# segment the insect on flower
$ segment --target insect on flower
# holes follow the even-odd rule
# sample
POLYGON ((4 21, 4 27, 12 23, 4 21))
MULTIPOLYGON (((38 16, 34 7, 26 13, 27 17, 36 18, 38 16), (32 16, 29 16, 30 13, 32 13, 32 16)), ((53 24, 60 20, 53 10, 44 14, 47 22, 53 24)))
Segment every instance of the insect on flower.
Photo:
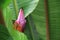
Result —
POLYGON ((19 12, 18 18, 17 19, 14 23, 14 28, 19 31, 22 32, 24 31, 24 29, 26 22, 24 15, 24 12, 22 8, 21 8, 19 12))

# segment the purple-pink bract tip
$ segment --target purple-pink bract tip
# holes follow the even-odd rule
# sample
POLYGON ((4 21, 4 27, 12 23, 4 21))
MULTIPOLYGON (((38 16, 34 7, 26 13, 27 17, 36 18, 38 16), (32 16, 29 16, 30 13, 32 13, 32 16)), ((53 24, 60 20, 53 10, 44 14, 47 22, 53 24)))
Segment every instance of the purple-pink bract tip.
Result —
POLYGON ((18 17, 16 21, 16 22, 22 26, 23 28, 25 26, 26 22, 24 15, 24 13, 23 9, 20 9, 18 17))

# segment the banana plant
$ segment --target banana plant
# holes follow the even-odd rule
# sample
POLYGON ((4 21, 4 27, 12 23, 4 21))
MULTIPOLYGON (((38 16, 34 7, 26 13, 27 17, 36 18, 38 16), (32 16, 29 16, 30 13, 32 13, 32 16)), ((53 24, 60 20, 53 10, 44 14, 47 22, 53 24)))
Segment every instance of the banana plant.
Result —
MULTIPOLYGON (((0 14, 1 14, 0 16, 1 16, 0 18, 3 18, 1 19, 0 20, 1 21, 0 24, 0 36, 1 34, 0 39, 3 40, 47 40, 48 37, 46 37, 47 33, 46 35, 46 14, 45 10, 46 12, 45 6, 46 6, 44 2, 46 1, 42 0, 9 0, 11 1, 5 0, 1 0, 3 1, 0 0, 0 14), (21 8, 23 8, 24 12, 24 16, 26 21, 25 29, 23 26, 24 30, 24 32, 21 32, 23 31, 18 29, 20 25, 18 26, 17 27, 15 30, 14 25, 13 23, 17 23, 18 24, 16 21, 18 18, 19 13, 21 8), (3 23, 4 25, 5 26, 2 25, 3 23), (2 17, 1 15, 3 15, 2 17)), ((48 5, 47 10, 48 8, 48 15, 49 13, 48 17, 48 21, 49 31, 48 29, 49 33, 49 40, 60 40, 59 36, 60 38, 60 32, 59 34, 60 30, 59 27, 60 29, 60 21, 59 23, 60 19, 60 15, 59 17, 60 11, 59 12, 60 6, 59 4, 60 2, 59 3, 60 0, 48 0, 47 3, 48 3, 47 7, 48 5)))
MULTIPOLYGON (((2 8, 2 14, 3 14, 4 22, 6 24, 4 26, 6 26, 6 28, 8 31, 7 33, 9 33, 11 35, 12 38, 9 37, 6 38, 5 40, 9 40, 10 39, 10 40, 28 40, 28 39, 24 33, 21 33, 13 28, 13 21, 12 20, 17 20, 18 12, 22 6, 24 10, 24 17, 26 18, 36 7, 39 1, 39 0, 26 0, 25 2, 24 0, 10 0, 11 2, 10 2, 10 5, 7 6, 7 5, 9 2, 7 3, 7 0, 5 0, 5 1, 3 0, 4 1, 4 4, 0 1, 2 3, 0 8, 2 8), (26 5, 26 3, 29 3, 26 5), (11 5, 14 5, 11 7, 11 5), (18 6, 17 4, 19 4, 18 6), (13 8, 11 9, 11 8, 13 8), (16 12, 14 13, 14 12, 16 12), (13 14, 15 14, 13 15, 13 14), (7 39, 7 38, 9 38, 7 39), (13 9, 13 10, 12 9, 13 9), (15 17, 14 17, 15 16, 15 17)), ((3 40, 4 39, 4 37, 0 37, 3 38, 3 39, 0 40, 3 40)), ((0 26, 3 27, 3 26, 0 26)), ((2 32, 5 33, 5 32, 2 32)), ((2 28, 3 29, 3 28, 2 28)), ((4 31, 4 30, 3 30, 4 31)), ((4 36, 4 35, 3 35, 4 36)))

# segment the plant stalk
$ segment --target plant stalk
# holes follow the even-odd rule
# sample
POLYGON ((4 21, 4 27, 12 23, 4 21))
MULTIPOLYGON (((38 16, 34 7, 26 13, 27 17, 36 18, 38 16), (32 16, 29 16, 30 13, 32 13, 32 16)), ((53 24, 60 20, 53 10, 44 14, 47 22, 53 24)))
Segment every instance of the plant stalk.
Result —
POLYGON ((49 35, 49 25, 48 14, 49 10, 48 12, 48 0, 43 0, 45 1, 44 5, 45 3, 45 7, 46 17, 46 30, 47 40, 50 40, 49 35))

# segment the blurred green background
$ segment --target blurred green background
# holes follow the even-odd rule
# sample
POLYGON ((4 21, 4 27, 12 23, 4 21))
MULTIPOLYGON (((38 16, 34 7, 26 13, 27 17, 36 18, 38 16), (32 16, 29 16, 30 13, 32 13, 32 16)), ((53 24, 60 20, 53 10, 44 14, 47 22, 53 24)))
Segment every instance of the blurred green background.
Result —
MULTIPOLYGON (((7 34, 6 39, 9 40, 7 39, 7 36, 9 36, 11 40, 13 39, 13 40, 19 40, 20 36, 18 36, 19 35, 19 32, 18 32, 17 31, 13 29, 13 24, 12 24, 12 20, 16 20, 20 8, 22 7, 24 8, 25 17, 26 17, 27 23, 26 23, 26 28, 25 28, 24 34, 28 37, 28 40, 47 40, 47 36, 46 36, 46 12, 45 11, 47 10, 45 9, 45 0, 26 0, 26 1, 25 0, 12 0, 12 1, 10 1, 10 4, 8 4, 8 6, 5 7, 4 6, 2 11, 3 11, 4 19, 5 19, 6 27, 5 29, 7 29, 8 30, 8 32, 3 30, 4 28, 1 29, 1 31, 0 31, 0 35, 3 35, 4 36, 3 39, 0 38, 1 40, 4 40, 5 36, 3 34, 1 34, 2 31, 5 31, 2 33, 7 34), (10 35, 7 35, 10 34, 10 35), (7 33, 9 33, 7 34, 7 33), (16 34, 14 35, 14 34, 16 34), (17 37, 17 38, 16 37, 17 37), (17 39, 18 38, 18 39, 17 39)), ((50 37, 50 40, 60 40, 60 0, 49 0, 47 1, 48 7, 47 9, 48 9, 48 19, 50 19, 48 21, 49 22, 49 30, 48 31, 49 31, 49 37, 50 37)), ((1 3, 1 1, 0 2, 1 3)), ((7 5, 5 4, 5 5, 7 5)))

